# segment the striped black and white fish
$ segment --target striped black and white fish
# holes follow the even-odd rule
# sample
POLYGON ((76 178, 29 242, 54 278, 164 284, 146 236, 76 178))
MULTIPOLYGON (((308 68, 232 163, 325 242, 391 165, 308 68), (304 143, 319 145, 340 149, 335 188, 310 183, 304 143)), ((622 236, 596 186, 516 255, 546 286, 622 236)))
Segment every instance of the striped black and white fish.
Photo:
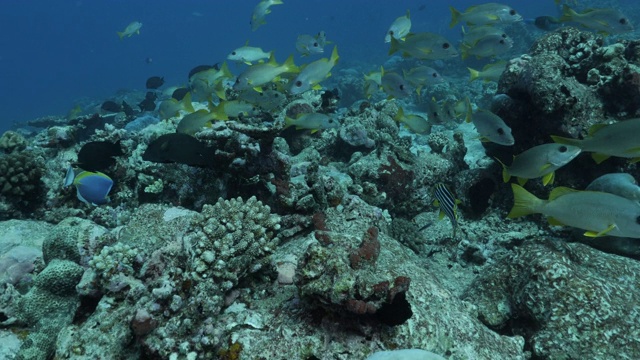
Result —
POLYGON ((434 205, 439 206, 440 210, 439 216, 441 220, 445 215, 450 219, 453 229, 453 233, 452 237, 455 238, 456 232, 458 225, 457 221, 458 217, 458 205, 460 202, 460 200, 456 199, 446 185, 442 183, 437 183, 434 188, 434 196, 435 198, 434 205))

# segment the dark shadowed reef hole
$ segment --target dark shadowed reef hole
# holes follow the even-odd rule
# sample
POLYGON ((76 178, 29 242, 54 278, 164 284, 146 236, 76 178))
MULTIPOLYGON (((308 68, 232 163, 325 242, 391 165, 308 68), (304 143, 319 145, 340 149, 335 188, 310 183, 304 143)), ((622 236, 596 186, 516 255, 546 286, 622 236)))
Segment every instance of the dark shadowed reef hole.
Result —
POLYGON ((489 205, 489 199, 496 189, 496 185, 493 179, 487 178, 483 178, 471 186, 468 191, 468 196, 471 213, 472 217, 477 217, 482 215, 485 212, 489 205))
POLYGON ((406 296, 404 292, 396 294, 391 303, 386 303, 382 305, 375 314, 379 321, 389 326, 394 326, 403 324, 406 321, 413 315, 410 303, 406 300, 406 296))

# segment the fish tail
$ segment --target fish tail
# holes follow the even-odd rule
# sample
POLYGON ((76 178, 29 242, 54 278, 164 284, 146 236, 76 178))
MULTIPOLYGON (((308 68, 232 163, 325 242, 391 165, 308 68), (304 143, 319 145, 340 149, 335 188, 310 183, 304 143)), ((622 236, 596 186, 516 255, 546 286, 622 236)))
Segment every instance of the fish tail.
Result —
MULTIPOLYGON (((291 72, 295 73, 299 72, 299 68, 295 65, 293 55, 292 53, 285 61, 283 65, 284 67, 285 65, 286 72, 291 72)), ((337 55, 337 51, 336 48, 334 48, 334 53, 335 51, 337 55)))
POLYGON ((513 191, 514 199, 514 205, 513 207, 507 216, 507 218, 513 218, 525 216, 530 214, 539 213, 538 209, 545 203, 545 200, 540 199, 535 196, 518 184, 512 183, 511 186, 513 191))
POLYGON ((391 37, 390 47, 388 55, 391 55, 397 52, 399 49, 400 44, 398 40, 393 37, 391 37))
POLYGON ((286 116, 285 119, 285 128, 287 128, 294 125, 295 121, 296 120, 290 117, 286 116))
POLYGON ((224 108, 226 103, 224 101, 220 101, 220 103, 216 106, 211 106, 214 104, 210 104, 210 108, 211 113, 214 119, 217 120, 228 120, 228 117, 226 113, 224 108))
POLYGON ((274 5, 283 4, 283 1, 281 0, 272 0, 271 4, 274 5))
POLYGON ((480 71, 473 69, 468 67, 467 69, 469 70, 470 74, 470 82, 471 82, 478 79, 479 77, 480 71))
POLYGON ((337 49, 337 45, 335 45, 330 58, 330 63, 332 63, 335 65, 339 59, 338 51, 337 49))
POLYGON ((551 135, 552 140, 557 143, 566 145, 570 145, 574 146, 581 147, 582 143, 582 140, 570 138, 563 137, 559 136, 551 135))
POLYGON ((399 107, 396 115, 393 119, 396 121, 401 122, 404 117, 404 111, 402 107, 399 107))
POLYGON ((120 40, 122 40, 124 36, 124 32, 117 32, 117 36, 118 35, 120 40))
POLYGON ((190 113, 196 112, 195 111, 195 109, 193 107, 191 97, 190 91, 189 93, 188 91, 182 100, 182 106, 184 110, 190 113))
POLYGON ((459 23, 461 15, 461 13, 452 6, 450 6, 450 8, 452 19, 450 24, 449 27, 452 28, 457 24, 459 23))
POLYGON ((465 122, 470 123, 472 122, 472 116, 473 112, 471 102, 469 97, 466 97, 465 100, 465 111, 466 113, 465 118, 465 122))
POLYGON ((567 5, 563 3, 562 10, 562 14, 560 18, 557 20, 560 22, 569 22, 574 20, 576 16, 580 15, 577 13, 567 5))
POLYGON ((220 68, 220 72, 221 71, 223 75, 221 77, 231 78, 235 77, 234 76, 231 72, 226 61, 224 61, 220 68))

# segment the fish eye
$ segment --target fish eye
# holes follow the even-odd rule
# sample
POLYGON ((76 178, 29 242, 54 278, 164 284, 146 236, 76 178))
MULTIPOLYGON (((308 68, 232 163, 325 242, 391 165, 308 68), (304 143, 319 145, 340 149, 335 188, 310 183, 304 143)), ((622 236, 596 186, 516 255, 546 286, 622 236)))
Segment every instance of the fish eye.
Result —
POLYGON ((500 135, 504 135, 505 133, 505 132, 502 128, 498 128, 497 131, 498 134, 500 135))
POLYGON ((443 49, 448 49, 450 46, 450 44, 448 43, 444 43, 442 46, 443 49))
POLYGON ((314 47, 318 47, 320 45, 316 42, 314 42, 313 45, 314 47))
POLYGON ((434 72, 432 75, 432 77, 436 78, 437 76, 438 78, 438 74, 434 72))
POLYGON ((501 37, 506 39, 507 37, 508 36, 504 33, 500 35, 502 36, 501 37))
POLYGON ((389 34, 393 36, 394 35, 394 31, 392 29, 391 31, 390 29, 389 34))
POLYGON ((295 82, 295 86, 297 87, 301 87, 302 86, 302 82, 299 80, 295 82))
POLYGON ((329 118, 328 123, 332 123, 335 121, 331 118, 329 118))
POLYGON ((517 14, 515 10, 511 9, 509 12, 509 14, 513 16, 517 14))
POLYGON ((498 42, 501 44, 504 44, 505 43, 504 39, 502 39, 498 42))
POLYGON ((236 51, 234 51, 230 54, 232 55, 236 55, 236 51))
POLYGON ((559 152, 563 153, 567 151, 568 149, 567 147, 563 145, 564 146, 561 146, 558 148, 559 152))
POLYGON ((405 88, 404 84, 400 84, 399 87, 400 90, 404 90, 405 88))
POLYGON ((619 21, 620 24, 622 25, 626 25, 627 23, 627 19, 623 18, 622 17, 619 21))

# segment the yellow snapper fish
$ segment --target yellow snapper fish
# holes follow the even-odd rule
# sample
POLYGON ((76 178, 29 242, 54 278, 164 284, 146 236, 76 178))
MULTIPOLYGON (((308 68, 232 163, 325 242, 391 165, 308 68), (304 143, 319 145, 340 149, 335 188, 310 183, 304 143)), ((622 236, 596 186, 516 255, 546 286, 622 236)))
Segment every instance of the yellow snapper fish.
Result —
POLYGON ((401 42, 392 37, 389 53, 391 55, 400 51, 403 57, 412 57, 421 60, 441 60, 456 57, 460 55, 451 42, 439 34, 426 32, 420 33, 410 33, 405 37, 405 41, 401 42))
POLYGON ((562 10, 562 15, 559 20, 561 22, 574 22, 588 28, 604 34, 618 34, 633 31, 633 27, 627 17, 623 15, 620 11, 610 8, 602 8, 588 9, 578 13, 565 4, 562 10))
POLYGON ((192 104, 191 97, 190 93, 187 93, 181 101, 176 100, 175 98, 171 98, 163 100, 160 104, 158 112, 162 120, 166 120, 173 117, 178 116, 180 111, 185 111, 191 113, 195 111, 192 104))
POLYGON ((388 99, 395 98, 402 98, 411 96, 411 88, 407 81, 399 74, 395 72, 387 72, 383 70, 381 78, 381 86, 383 91, 388 95, 388 99))
POLYGON ((280 75, 284 73, 292 73, 300 71, 294 63, 293 56, 291 54, 283 64, 278 64, 272 54, 268 62, 261 64, 256 64, 252 65, 239 75, 233 87, 234 90, 239 91, 253 89, 262 93, 262 86, 274 80, 280 75))
POLYGON ((410 71, 403 70, 403 78, 411 85, 416 88, 416 91, 419 95, 422 87, 426 86, 430 86, 438 84, 444 83, 444 80, 437 70, 427 66, 419 66, 408 70, 410 71))
POLYGON ((406 14, 395 19, 389 28, 385 36, 385 43, 390 43, 392 37, 398 40, 404 40, 405 36, 410 33, 411 26, 410 13, 408 9, 406 14))
POLYGON ((511 133, 511 130, 499 116, 487 110, 479 109, 471 116, 471 120, 476 128, 477 131, 480 135, 482 141, 487 141, 506 146, 510 146, 514 145, 515 141, 511 133))
POLYGON ((143 24, 137 21, 133 21, 121 32, 117 32, 117 34, 121 40, 125 37, 130 37, 134 34, 140 34, 140 30, 143 24))
POLYGON ((465 98, 461 100, 453 101, 446 100, 443 105, 442 109, 449 118, 454 119, 458 119, 462 117, 466 122, 470 122, 473 114, 472 106, 469 97, 465 97, 465 98))
POLYGON ((432 126, 426 118, 416 114, 411 114, 405 115, 403 108, 400 106, 396 115, 393 119, 403 124, 413 132, 420 134, 427 134, 431 132, 432 126))
POLYGON ((462 13, 450 6, 452 18, 450 25, 452 27, 459 23, 464 23, 476 26, 480 25, 501 24, 507 24, 522 21, 522 16, 517 13, 514 9, 507 5, 496 3, 486 3, 469 7, 462 13))
POLYGON ((587 137, 583 140, 568 138, 557 136, 550 136, 557 143, 572 145, 579 147, 585 152, 593 152, 592 157, 598 164, 612 156, 632 159, 632 162, 640 161, 640 129, 640 118, 636 118, 609 124, 598 124, 594 125, 589 129, 587 137))
POLYGON ((245 45, 232 51, 226 58, 231 61, 241 62, 250 65, 254 62, 270 58, 272 52, 266 52, 261 49, 262 48, 249 46, 246 43, 245 45))
POLYGON ((484 82, 495 81, 495 82, 499 81, 500 77, 506 68, 507 64, 507 61, 497 61, 497 62, 485 65, 481 70, 476 70, 471 68, 467 68, 470 73, 470 82, 481 78, 484 82))
POLYGON ((282 4, 284 3, 280 0, 261 0, 256 6, 253 11, 252 17, 250 23, 253 31, 257 30, 260 26, 266 24, 265 18, 271 11, 270 6, 282 4))
POLYGON ((219 114, 217 120, 225 120, 229 118, 241 118, 245 116, 252 116, 256 115, 260 112, 256 105, 247 102, 242 100, 232 100, 228 101, 221 101, 217 106, 213 107, 210 106, 212 112, 219 114))
POLYGON ((317 113, 308 113, 304 114, 299 114, 295 119, 290 117, 285 117, 285 128, 287 127, 294 126, 297 130, 306 129, 311 130, 312 134, 322 129, 326 129, 335 128, 339 126, 338 121, 331 117, 325 114, 317 113))
POLYGON ((640 188, 636 180, 632 175, 625 173, 610 173, 601 176, 592 181, 585 190, 590 191, 599 191, 611 193, 635 201, 640 202, 640 188))
POLYGON ((233 78, 233 75, 229 69, 227 63, 224 61, 219 70, 214 67, 206 70, 197 72, 189 78, 189 86, 193 93, 202 98, 206 98, 213 94, 217 94, 215 95, 224 100, 226 96, 224 85, 224 80, 233 78))
POLYGON ((463 60, 471 56, 475 56, 476 58, 493 57, 507 52, 513 47, 513 41, 511 38, 498 35, 488 35, 478 40, 474 43, 462 43, 460 47, 463 60))
POLYGON ((297 51, 301 53, 301 56, 306 56, 320 54, 324 53, 324 47, 327 43, 326 36, 324 31, 320 31, 315 37, 307 34, 299 35, 297 38, 295 46, 297 51))
POLYGON ((508 35, 500 28, 495 26, 489 25, 484 25, 480 26, 474 26, 467 30, 463 27, 463 36, 462 43, 472 44, 483 38, 487 36, 492 36, 496 35, 504 38, 508 38, 508 35))
POLYGON ((640 238, 640 203, 620 196, 604 192, 592 191, 580 191, 564 187, 558 187, 552 190, 548 200, 539 199, 519 185, 511 184, 514 196, 514 205, 507 217, 514 218, 539 213, 545 215, 551 225, 569 226, 586 230, 584 235, 588 237, 613 236, 618 237, 640 238))
POLYGON ((535 146, 514 157, 510 166, 507 166, 498 160, 503 167, 502 176, 505 183, 509 181, 512 177, 517 177, 519 185, 524 185, 529 179, 542 178, 542 182, 545 186, 553 183, 556 170, 566 165, 581 153, 581 149, 575 146, 552 143, 535 146))
POLYGON ((318 90, 321 88, 319 83, 331 75, 331 70, 336 64, 339 58, 337 47, 335 45, 332 54, 330 58, 323 58, 315 61, 305 66, 293 81, 290 90, 291 94, 296 95, 311 89, 318 90))
POLYGON ((274 110, 278 108, 283 105, 287 98, 285 94, 279 91, 271 89, 266 89, 261 92, 258 92, 252 89, 243 91, 239 94, 238 99, 253 104, 263 110, 269 112, 274 110))
POLYGON ((204 128, 207 127, 211 127, 212 122, 216 119, 216 114, 205 109, 202 109, 186 115, 181 119, 177 127, 176 132, 193 136, 204 128))

